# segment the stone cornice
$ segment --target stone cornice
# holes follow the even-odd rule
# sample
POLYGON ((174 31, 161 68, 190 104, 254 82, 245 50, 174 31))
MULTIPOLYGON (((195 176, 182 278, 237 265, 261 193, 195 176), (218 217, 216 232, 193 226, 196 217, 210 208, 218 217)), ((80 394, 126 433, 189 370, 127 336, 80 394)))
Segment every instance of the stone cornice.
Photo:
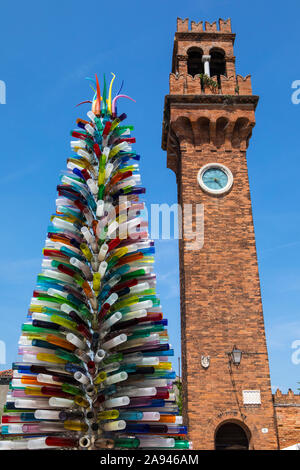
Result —
POLYGON ((233 33, 228 33, 216 31, 210 32, 195 32, 189 31, 187 32, 176 32, 175 35, 175 41, 179 40, 198 41, 203 41, 208 40, 206 41, 217 40, 232 41, 234 45, 235 37, 236 35, 233 33))

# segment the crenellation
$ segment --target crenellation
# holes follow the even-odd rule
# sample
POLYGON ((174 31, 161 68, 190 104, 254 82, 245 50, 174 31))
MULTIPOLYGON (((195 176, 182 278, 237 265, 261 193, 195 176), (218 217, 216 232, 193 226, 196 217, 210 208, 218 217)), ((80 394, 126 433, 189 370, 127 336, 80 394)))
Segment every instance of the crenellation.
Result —
POLYGON ((203 21, 198 22, 198 23, 194 21, 191 21, 191 31, 194 32, 203 32, 203 21))
POLYGON ((201 21, 197 22, 192 20, 189 28, 189 18, 183 18, 177 17, 177 32, 187 32, 200 33, 204 32, 211 33, 232 33, 231 26, 231 19, 229 18, 225 20, 221 18, 217 21, 212 22, 206 21, 205 22, 201 21))
POLYGON ((205 94, 209 95, 222 93, 218 85, 218 77, 216 76, 210 77, 209 83, 206 83, 204 78, 199 74, 192 76, 188 74, 180 73, 176 74, 172 73, 169 76, 169 90, 170 94, 183 95, 196 95, 205 94))
POLYGON ((220 18, 219 21, 219 31, 222 32, 230 33, 232 32, 231 27, 231 19, 229 18, 226 20, 224 20, 220 18))
POLYGON ((186 93, 189 94, 197 95, 201 94, 201 80, 200 75, 195 75, 194 77, 190 75, 187 75, 186 78, 186 86, 187 84, 186 93))
POLYGON ((185 94, 186 90, 185 92, 186 76, 183 74, 178 74, 178 75, 171 73, 169 77, 169 90, 170 94, 176 94, 180 95, 181 94, 185 94))
POLYGON ((221 91, 223 95, 235 95, 236 93, 236 81, 234 76, 231 76, 227 77, 223 75, 220 76, 221 87, 221 91))
POLYGON ((298 394, 294 393, 292 389, 289 389, 287 393, 286 394, 282 393, 280 389, 277 389, 274 395, 273 396, 274 403, 279 406, 282 405, 293 404, 297 405, 296 404, 300 405, 300 394, 298 394))
POLYGON ((238 91, 239 95, 252 95, 251 75, 248 74, 246 77, 242 77, 242 76, 238 74, 236 77, 237 79, 237 83, 238 91))
POLYGON ((189 18, 182 19, 178 17, 177 20, 177 32, 188 32, 189 30, 189 18))
POLYGON ((273 396, 279 439, 280 448, 283 449, 287 447, 292 446, 300 442, 300 394, 294 393, 290 388, 286 394, 282 393, 278 388, 273 396))
POLYGON ((215 21, 211 23, 207 21, 205 21, 205 31, 208 32, 217 32, 217 25, 216 21, 215 21))

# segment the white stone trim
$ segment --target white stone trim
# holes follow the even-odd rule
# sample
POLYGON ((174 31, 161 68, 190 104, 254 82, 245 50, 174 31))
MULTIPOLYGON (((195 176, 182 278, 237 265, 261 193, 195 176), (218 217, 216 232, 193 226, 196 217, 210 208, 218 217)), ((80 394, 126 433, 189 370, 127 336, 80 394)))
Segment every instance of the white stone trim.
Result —
POLYGON ((215 163, 210 163, 205 165, 198 171, 197 178, 199 184, 202 190, 206 192, 207 193, 215 195, 226 194, 231 188, 233 184, 233 176, 231 171, 225 166, 219 163, 213 162, 215 163), (204 183, 202 179, 203 174, 210 168, 216 168, 221 170, 225 173, 226 173, 228 179, 227 183, 225 187, 220 189, 212 189, 207 187, 204 183))
POLYGON ((261 405, 261 394, 260 390, 244 390, 242 391, 243 397, 243 404, 246 405, 261 405))

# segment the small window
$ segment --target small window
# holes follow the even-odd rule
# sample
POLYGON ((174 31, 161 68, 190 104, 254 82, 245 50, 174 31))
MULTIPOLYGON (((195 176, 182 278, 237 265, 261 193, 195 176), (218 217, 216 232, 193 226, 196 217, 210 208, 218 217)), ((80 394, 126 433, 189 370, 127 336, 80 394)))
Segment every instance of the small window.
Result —
POLYGON ((204 72, 204 67, 202 61, 203 51, 199 48, 193 48, 188 50, 188 74, 194 76, 198 74, 203 74, 204 72))

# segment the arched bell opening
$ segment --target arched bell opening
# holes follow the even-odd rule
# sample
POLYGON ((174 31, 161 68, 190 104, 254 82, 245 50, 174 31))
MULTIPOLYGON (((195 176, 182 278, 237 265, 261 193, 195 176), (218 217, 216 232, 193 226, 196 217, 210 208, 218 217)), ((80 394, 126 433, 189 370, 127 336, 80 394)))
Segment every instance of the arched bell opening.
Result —
POLYGON ((214 48, 210 50, 210 76, 217 76, 217 80, 220 88, 221 85, 220 78, 221 75, 227 76, 226 70, 226 66, 225 53, 222 49, 214 48))
POLYGON ((188 72, 189 75, 194 76, 198 74, 203 74, 204 72, 204 66, 202 61, 203 53, 202 49, 200 48, 192 47, 194 48, 190 48, 187 52, 188 58, 187 64, 188 72))

